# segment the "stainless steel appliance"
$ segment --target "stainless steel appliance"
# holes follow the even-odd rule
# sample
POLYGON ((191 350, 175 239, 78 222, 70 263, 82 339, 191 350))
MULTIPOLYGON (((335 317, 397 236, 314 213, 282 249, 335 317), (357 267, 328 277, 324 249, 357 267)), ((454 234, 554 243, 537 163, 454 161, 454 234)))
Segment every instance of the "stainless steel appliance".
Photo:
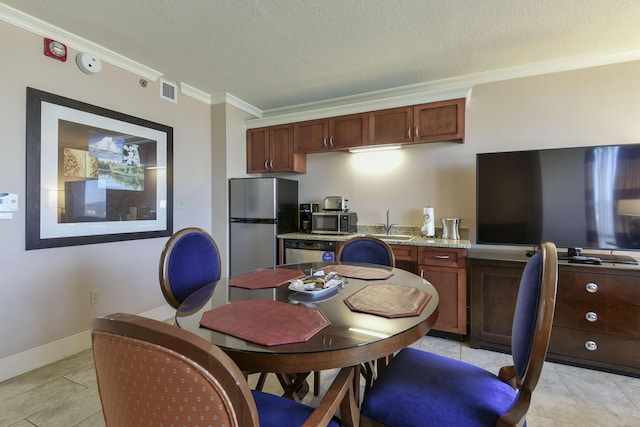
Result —
POLYGON ((285 257, 285 263, 292 263, 315 262, 333 262, 335 259, 336 245, 336 241, 305 240, 291 239, 284 239, 285 257))
POLYGON ((300 203, 299 218, 300 232, 307 233, 311 233, 312 229, 312 213, 319 211, 319 203, 300 203))
POLYGON ((235 275, 259 268, 270 267, 277 265, 277 234, 297 231, 298 203, 298 181, 279 178, 230 178, 229 183, 230 248, 230 275, 235 275))
POLYGON ((312 214, 312 233, 327 234, 348 234, 357 232, 357 214, 354 212, 318 212, 312 214))
POLYGON ((323 201, 323 211, 348 211, 347 202, 349 201, 342 196, 326 196, 323 201))
POLYGON ((443 231, 442 238, 445 239, 452 239, 456 240, 460 238, 459 233, 459 225, 461 220, 458 218, 442 218, 443 231))

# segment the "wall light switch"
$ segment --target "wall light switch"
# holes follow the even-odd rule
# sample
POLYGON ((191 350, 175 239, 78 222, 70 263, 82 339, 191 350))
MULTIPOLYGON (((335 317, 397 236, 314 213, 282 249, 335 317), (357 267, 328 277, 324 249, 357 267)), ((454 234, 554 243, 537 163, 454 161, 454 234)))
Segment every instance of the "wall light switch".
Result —
POLYGON ((0 212, 13 212, 18 211, 18 195, 11 193, 0 193, 0 212))

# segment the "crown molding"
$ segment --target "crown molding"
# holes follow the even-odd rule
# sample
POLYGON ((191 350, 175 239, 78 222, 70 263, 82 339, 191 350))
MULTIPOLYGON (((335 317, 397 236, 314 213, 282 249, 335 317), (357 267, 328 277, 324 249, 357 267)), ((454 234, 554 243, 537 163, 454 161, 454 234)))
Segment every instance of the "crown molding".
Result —
POLYGON ((180 84, 181 94, 193 98, 206 104, 212 105, 211 96, 209 94, 196 88, 185 83, 181 82, 180 84))
POLYGON ((226 93, 214 95, 212 98, 212 105, 224 103, 231 105, 241 110, 254 116, 259 118, 263 115, 263 111, 233 95, 225 92, 226 93))
POLYGON ((97 44, 76 35, 60 28, 10 7, 4 4, 0 3, 0 19, 8 23, 25 30, 44 37, 52 38, 80 52, 90 52, 96 55, 103 61, 130 72, 150 81, 156 81, 163 73, 139 63, 97 44))
POLYGON ((529 64, 410 85, 317 102, 263 111, 262 117, 246 120, 247 128, 253 128, 328 117, 438 101, 457 98, 466 97, 474 85, 566 71, 640 60, 640 48, 597 53, 529 64))

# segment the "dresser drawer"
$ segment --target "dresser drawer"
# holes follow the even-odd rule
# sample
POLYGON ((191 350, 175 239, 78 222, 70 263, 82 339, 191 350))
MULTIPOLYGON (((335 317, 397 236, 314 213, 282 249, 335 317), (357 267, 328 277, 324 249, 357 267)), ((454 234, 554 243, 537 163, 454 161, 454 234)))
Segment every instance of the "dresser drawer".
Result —
POLYGON ((595 272, 576 272, 566 269, 561 268, 558 275, 558 298, 571 299, 575 300, 597 302, 595 301, 603 302, 607 304, 619 304, 640 306, 640 275, 628 275, 617 273, 616 275, 604 274, 595 272))
POLYGON ((465 267, 466 253, 466 249, 435 248, 433 247, 419 247, 418 252, 418 264, 425 265, 441 266, 446 267, 463 268, 465 267))
POLYGON ((586 364, 596 362, 631 367, 635 369, 640 368, 640 360, 638 356, 640 352, 640 337, 634 337, 585 331, 566 328, 554 327, 552 331, 548 354, 550 358, 556 356, 567 356, 576 361, 586 364))
POLYGON ((563 327, 582 330, 592 332, 599 332, 619 334, 627 334, 634 335, 640 338, 640 310, 637 306, 627 305, 607 305, 601 302, 591 302, 561 299, 557 299, 553 326, 556 327, 563 327))

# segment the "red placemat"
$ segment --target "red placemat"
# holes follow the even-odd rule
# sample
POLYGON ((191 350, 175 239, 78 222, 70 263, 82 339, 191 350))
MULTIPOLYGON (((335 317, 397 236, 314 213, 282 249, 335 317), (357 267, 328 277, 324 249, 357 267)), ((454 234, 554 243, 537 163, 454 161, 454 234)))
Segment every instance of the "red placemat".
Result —
POLYGON ((361 289, 348 297, 344 299, 345 304, 353 311, 366 313, 391 318, 418 316, 431 298, 431 294, 413 287, 385 283, 378 285, 369 285, 361 289))
POLYGON ((251 289, 258 289, 278 287, 285 284, 294 279, 300 278, 306 276, 301 270, 281 269, 266 269, 232 278, 229 281, 229 286, 251 289))
POLYGON ((306 307, 270 300, 243 300, 230 303, 205 312, 200 322, 201 326, 258 344, 269 346, 294 343, 307 341, 321 330, 330 325, 329 321, 320 311, 306 307))
POLYGON ((353 278, 367 280, 385 280, 393 276, 393 272, 380 268, 360 266, 350 265, 329 265, 322 268, 326 271, 335 271, 340 276, 353 278))

